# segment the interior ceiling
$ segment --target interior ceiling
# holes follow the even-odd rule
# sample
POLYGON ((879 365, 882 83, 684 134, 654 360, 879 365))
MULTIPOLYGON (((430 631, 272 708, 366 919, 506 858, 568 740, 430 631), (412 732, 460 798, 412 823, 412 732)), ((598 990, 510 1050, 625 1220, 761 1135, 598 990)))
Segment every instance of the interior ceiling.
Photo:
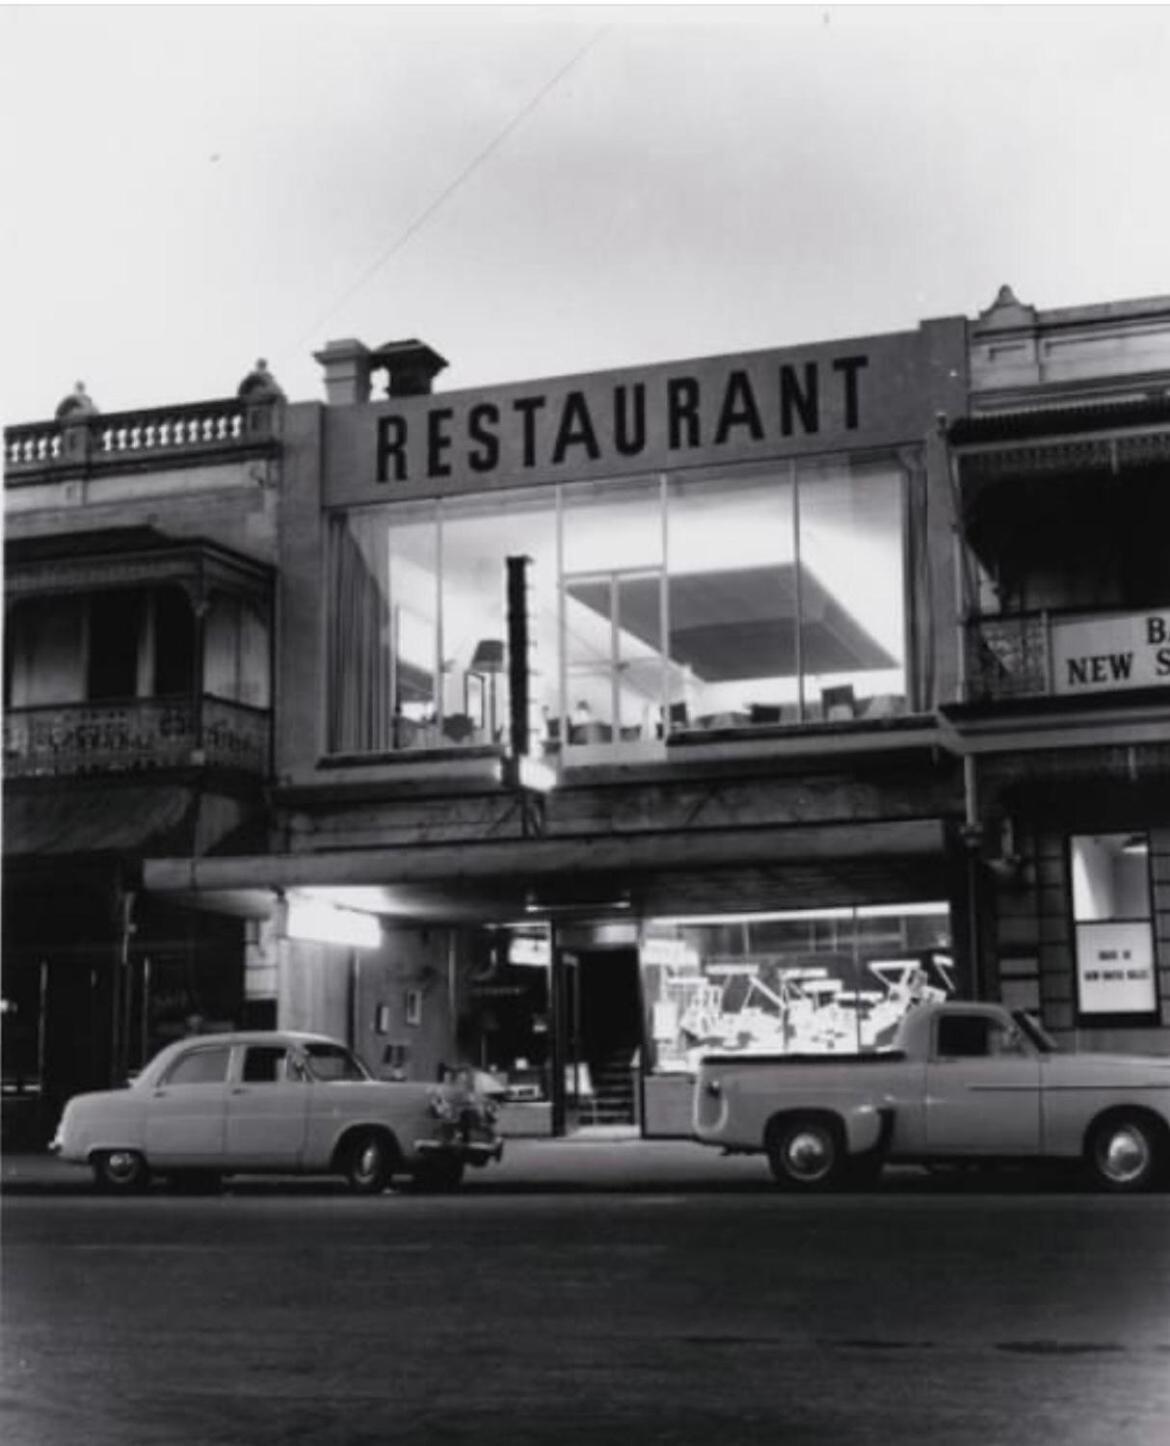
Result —
MULTIPOLYGON (((700 681, 713 682, 759 678, 763 667, 770 676, 797 676, 795 623, 798 567, 792 562, 742 569, 671 575, 669 580, 670 626, 669 654, 673 663, 690 666, 700 681)), ((799 581, 804 673, 831 674, 897 667, 896 661, 824 587, 805 566, 799 566, 799 581)), ((619 627, 657 650, 660 637, 660 598, 658 577, 622 579, 619 590, 619 627)), ((609 581, 571 583, 569 594, 605 619, 612 619, 609 581)))

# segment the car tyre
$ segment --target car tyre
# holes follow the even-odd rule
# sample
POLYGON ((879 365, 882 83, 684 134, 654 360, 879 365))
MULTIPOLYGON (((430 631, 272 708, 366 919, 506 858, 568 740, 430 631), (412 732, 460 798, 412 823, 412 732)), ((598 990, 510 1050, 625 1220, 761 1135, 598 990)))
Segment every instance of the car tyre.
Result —
POLYGON ((1166 1167, 1167 1155, 1165 1135, 1149 1117, 1136 1112, 1117 1112, 1098 1120, 1090 1130, 1085 1149, 1085 1161, 1091 1180, 1098 1189, 1114 1193, 1137 1193, 1148 1190, 1157 1182, 1166 1167))
POLYGON ((354 1137, 346 1148, 343 1168, 347 1183, 354 1192, 362 1194, 378 1194, 385 1190, 390 1182, 394 1167, 395 1155, 392 1144, 386 1136, 374 1131, 365 1131, 354 1137))
POLYGON ((91 1160, 95 1181, 99 1189, 110 1193, 125 1194, 138 1193, 145 1189, 149 1182, 149 1170, 142 1154, 138 1151, 125 1149, 102 1151, 94 1154, 91 1160))
POLYGON ((446 1193, 456 1190, 462 1183, 465 1167, 463 1161, 455 1157, 445 1156, 424 1161, 413 1171, 413 1182, 416 1190, 433 1193, 446 1193))
POLYGON ((766 1139, 767 1156, 773 1177, 782 1188, 811 1193, 840 1187, 848 1177, 848 1159, 840 1126, 822 1116, 792 1116, 774 1122, 769 1128, 766 1139))

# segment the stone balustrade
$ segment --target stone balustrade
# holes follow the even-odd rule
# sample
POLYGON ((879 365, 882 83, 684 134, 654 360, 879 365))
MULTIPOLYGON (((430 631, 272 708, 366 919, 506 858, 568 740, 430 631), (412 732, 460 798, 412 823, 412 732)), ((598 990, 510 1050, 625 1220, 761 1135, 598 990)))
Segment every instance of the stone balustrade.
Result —
POLYGON ((269 712, 219 698, 152 699, 9 709, 4 718, 4 768, 9 779, 135 772, 203 765, 237 769, 255 775, 268 774, 272 725, 269 712))
POLYGON ((9 480, 18 480, 21 474, 77 464, 111 468, 140 460, 165 465, 181 457, 225 453, 271 440, 275 436, 274 400, 227 399, 122 413, 71 415, 61 420, 13 425, 4 430, 5 473, 9 480))

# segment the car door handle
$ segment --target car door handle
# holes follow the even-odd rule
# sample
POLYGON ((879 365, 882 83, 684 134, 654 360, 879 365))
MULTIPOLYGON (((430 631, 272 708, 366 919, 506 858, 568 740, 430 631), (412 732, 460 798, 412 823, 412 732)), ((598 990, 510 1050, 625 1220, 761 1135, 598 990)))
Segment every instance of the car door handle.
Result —
POLYGON ((230 1089, 230 1093, 233 1095, 240 1095, 245 1094, 248 1092, 246 1087, 242 1086, 235 1086, 230 1089))

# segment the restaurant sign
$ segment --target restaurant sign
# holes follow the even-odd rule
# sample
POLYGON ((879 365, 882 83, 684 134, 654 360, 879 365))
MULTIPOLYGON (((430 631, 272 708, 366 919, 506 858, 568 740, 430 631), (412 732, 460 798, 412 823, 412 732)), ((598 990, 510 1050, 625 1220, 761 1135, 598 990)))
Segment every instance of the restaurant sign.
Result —
POLYGON ((325 503, 343 505, 564 480, 588 480, 844 449, 854 450, 919 442, 931 427, 937 410, 955 404, 963 373, 962 330, 937 322, 938 333, 903 333, 688 361, 325 409, 325 503))
POLYGON ((1072 694, 1144 688, 1170 683, 1170 611, 1057 619, 1051 623, 1051 648, 1054 692, 1072 694))

